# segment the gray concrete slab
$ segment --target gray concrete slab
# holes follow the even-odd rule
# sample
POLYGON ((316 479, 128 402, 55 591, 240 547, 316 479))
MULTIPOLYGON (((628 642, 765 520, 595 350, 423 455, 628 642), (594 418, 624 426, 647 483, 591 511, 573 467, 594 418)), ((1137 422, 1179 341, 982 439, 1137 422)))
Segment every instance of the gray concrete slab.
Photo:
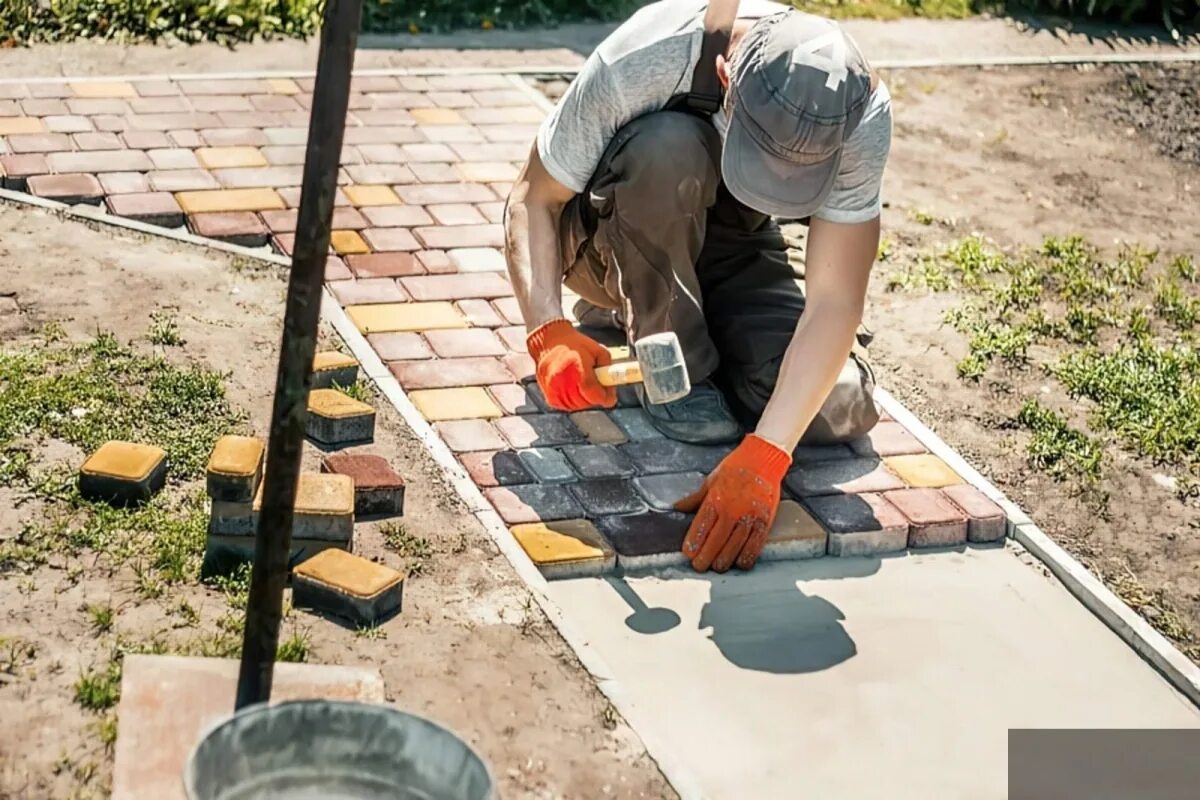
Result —
POLYGON ((550 595, 608 666, 629 702, 630 721, 707 798, 1005 798, 1007 733, 1010 728, 1200 727, 1200 710, 1191 705, 1024 552, 1010 547, 929 553, 882 559, 837 559, 761 564, 750 574, 704 576, 678 569, 653 576, 581 579, 551 583, 550 595))

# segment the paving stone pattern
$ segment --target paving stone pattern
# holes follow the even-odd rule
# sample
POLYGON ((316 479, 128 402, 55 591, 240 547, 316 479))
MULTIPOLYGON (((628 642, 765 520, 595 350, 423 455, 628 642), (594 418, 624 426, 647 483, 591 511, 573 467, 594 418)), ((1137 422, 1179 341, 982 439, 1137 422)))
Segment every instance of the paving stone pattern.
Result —
MULTIPOLYGON (((569 545, 570 575, 684 563, 678 550, 691 516, 670 510, 678 498, 694 490, 731 448, 686 446, 664 438, 649 424, 631 389, 621 388, 619 408, 562 415, 549 407, 533 379, 521 313, 506 275, 502 250, 502 205, 544 113, 504 75, 372 76, 353 80, 326 277, 328 288, 509 526, 551 523, 563 529, 524 528, 518 539, 528 548, 569 545), (599 559, 580 568, 575 559, 599 559)), ((169 81, 116 80, 6 85, 0 124, 0 186, 70 203, 99 204, 114 214, 233 243, 290 254, 294 239, 313 80, 309 79, 196 79, 169 81)), ((771 536, 780 554, 870 555, 916 547, 1002 539, 1006 522, 1000 509, 970 487, 898 422, 886 417, 870 435, 848 445, 798 448, 783 490, 787 503, 771 536)), ((568 317, 576 298, 567 292, 563 308, 568 317)), ((530 550, 539 566, 556 560, 530 550)))

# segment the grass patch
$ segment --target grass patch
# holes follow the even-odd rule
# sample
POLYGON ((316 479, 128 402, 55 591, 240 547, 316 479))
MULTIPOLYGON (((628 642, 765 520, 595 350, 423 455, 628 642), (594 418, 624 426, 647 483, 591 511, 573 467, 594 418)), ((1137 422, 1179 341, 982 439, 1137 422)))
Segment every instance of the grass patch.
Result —
POLYGON ((114 618, 114 611, 110 604, 99 605, 89 604, 84 609, 93 630, 97 633, 106 633, 112 629, 114 618))
POLYGON ((163 346, 182 346, 186 343, 179 331, 178 326, 173 316, 160 312, 151 313, 152 324, 147 339, 153 344, 163 346))
POLYGON ((119 658, 113 658, 103 667, 91 670, 83 674, 74 685, 74 696, 77 703, 85 709, 93 711, 103 711, 114 707, 120 698, 121 662, 119 658))
POLYGON ((381 532, 388 547, 405 559, 408 576, 417 576, 423 573, 428 560, 432 556, 433 550, 432 546, 428 539, 410 533, 402 522, 389 522, 381 527, 381 532))
POLYGON ((1038 400, 1030 398, 1022 405, 1017 417, 1017 422, 1032 434, 1026 451, 1032 464, 1059 479, 1082 477, 1086 483, 1094 484, 1100 479, 1103 454, 1100 442, 1071 427, 1062 416, 1040 404, 1038 400))
POLYGON ((371 403, 374 399, 374 391, 372 385, 368 382, 360 380, 349 386, 343 386, 334 380, 332 388, 343 393, 352 398, 365 403, 371 403))

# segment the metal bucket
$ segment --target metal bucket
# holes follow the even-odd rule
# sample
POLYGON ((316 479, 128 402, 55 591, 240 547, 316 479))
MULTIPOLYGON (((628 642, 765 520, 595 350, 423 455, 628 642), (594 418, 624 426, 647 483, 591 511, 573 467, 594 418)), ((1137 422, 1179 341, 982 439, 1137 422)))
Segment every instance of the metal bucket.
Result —
POLYGON ((194 749, 185 768, 184 785, 189 800, 419 800, 493 800, 493 780, 485 763, 468 745, 451 732, 427 720, 384 706, 338 701, 311 700, 252 706, 213 726, 194 749))

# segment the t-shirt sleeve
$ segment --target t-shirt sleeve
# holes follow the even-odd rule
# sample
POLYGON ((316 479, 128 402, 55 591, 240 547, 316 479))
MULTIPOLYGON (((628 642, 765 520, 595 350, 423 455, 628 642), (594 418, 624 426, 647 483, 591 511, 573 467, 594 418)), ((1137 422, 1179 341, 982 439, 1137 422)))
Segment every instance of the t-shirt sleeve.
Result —
POLYGON ((814 216, 834 223, 859 223, 869 221, 880 215, 882 209, 881 184, 890 149, 892 126, 890 96, 881 82, 876 88, 876 96, 858 127, 844 143, 842 158, 832 191, 823 206, 814 216))
POLYGON ((537 137, 538 154, 549 174, 566 187, 578 193, 583 191, 600 161, 609 143, 625 118, 625 101, 613 78, 612 69, 594 52, 551 113, 540 126, 537 137))

